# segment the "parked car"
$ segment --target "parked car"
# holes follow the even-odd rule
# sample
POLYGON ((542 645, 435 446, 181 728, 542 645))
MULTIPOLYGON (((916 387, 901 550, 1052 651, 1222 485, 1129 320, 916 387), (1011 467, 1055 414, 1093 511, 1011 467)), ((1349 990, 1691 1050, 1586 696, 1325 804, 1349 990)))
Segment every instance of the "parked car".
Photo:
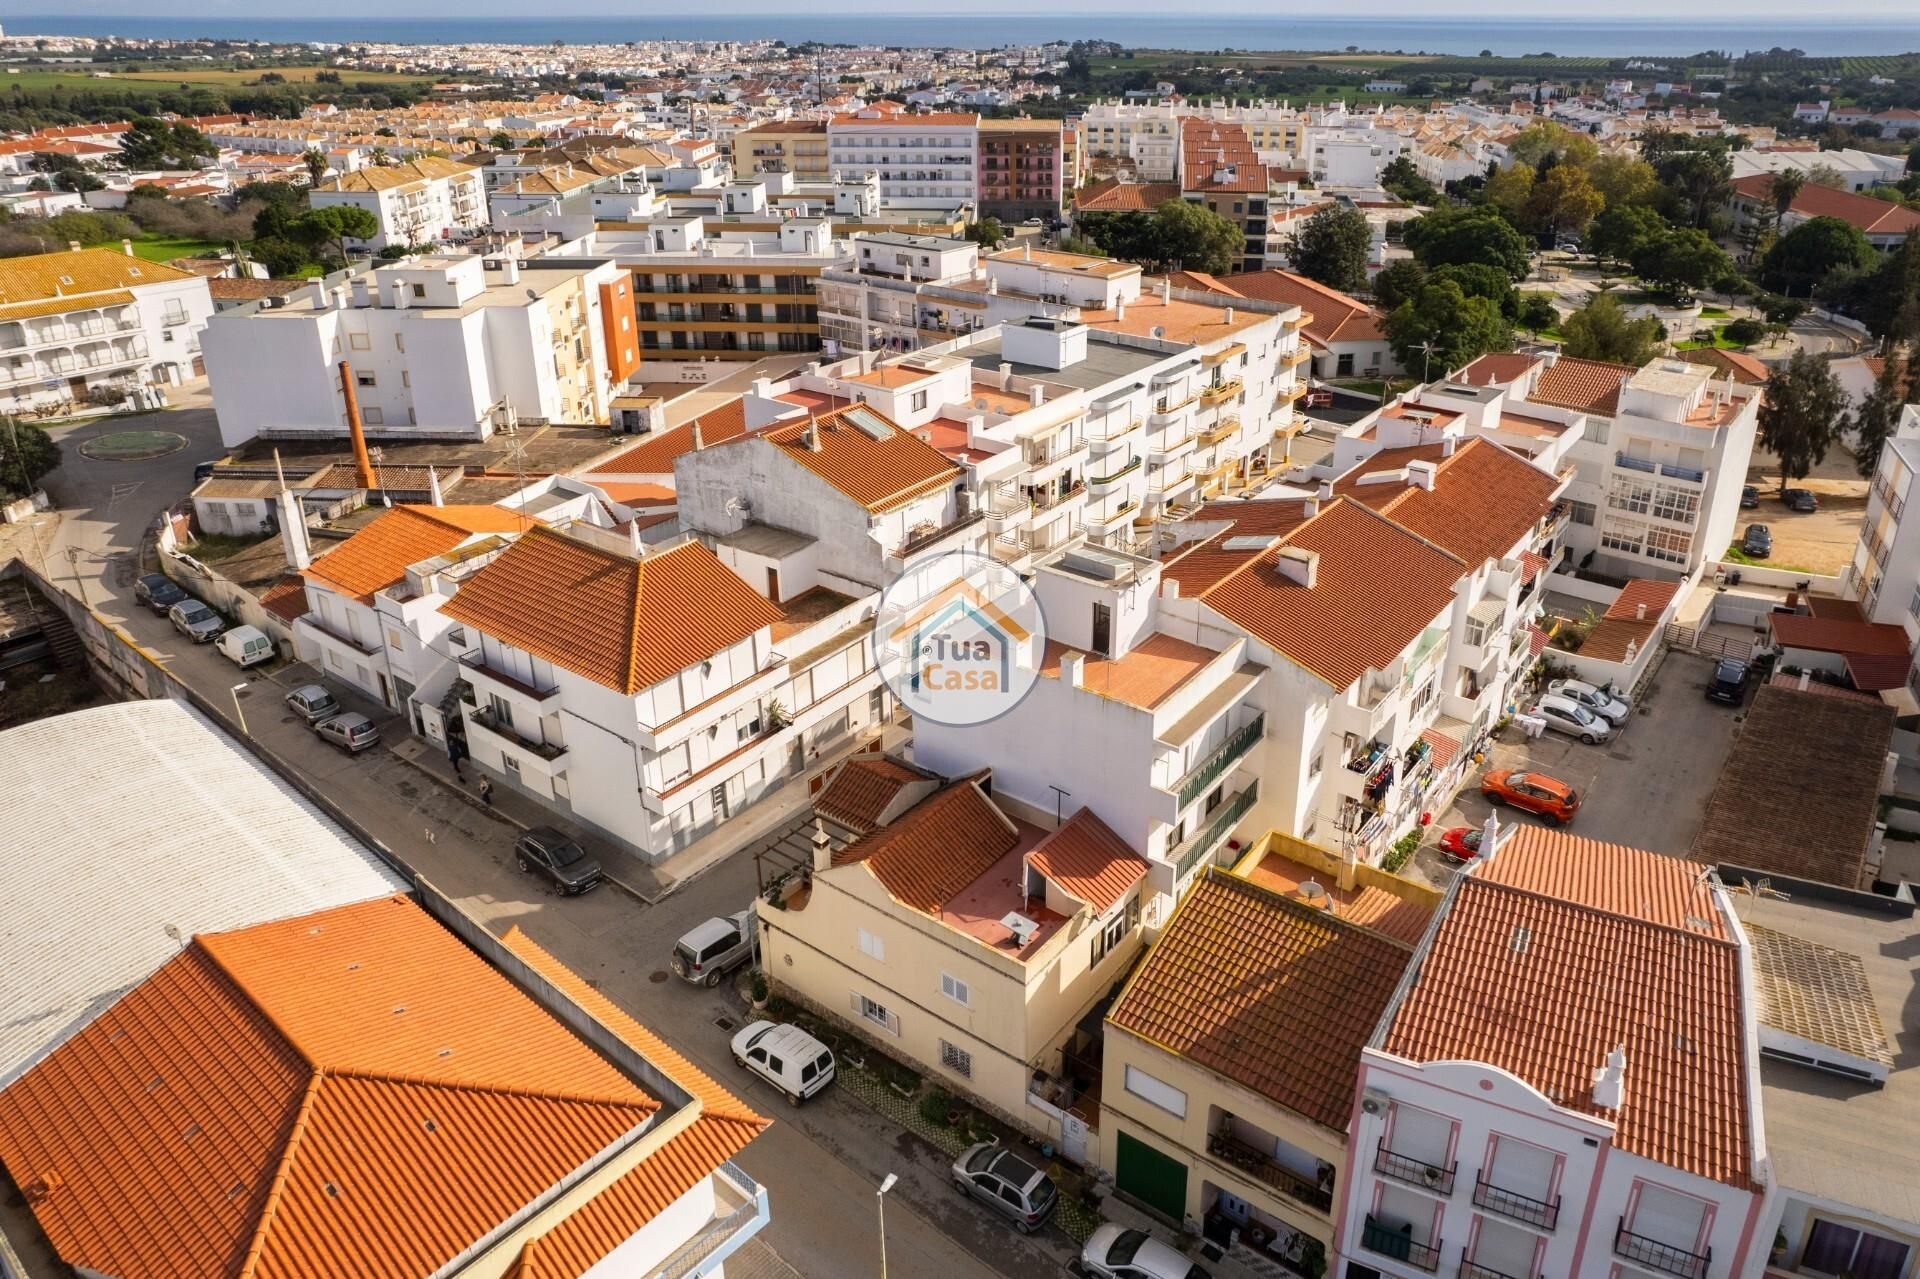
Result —
POLYGON ((341 713, 341 706, 331 693, 322 686, 317 684, 299 686, 287 694, 284 700, 288 707, 310 725, 328 719, 341 713))
POLYGON ((216 649, 243 669, 272 660, 277 654, 272 640, 258 628, 243 625, 224 632, 215 642, 216 649))
POLYGON ((1496 770, 1483 775, 1481 793, 1495 805, 1510 805, 1563 824, 1571 821, 1581 805, 1581 798, 1568 784, 1543 774, 1511 770, 1496 770))
POLYGON ((1819 509, 1818 497, 1810 490, 1802 488, 1788 488, 1782 495, 1784 503, 1790 511, 1804 513, 1812 513, 1819 509))
POLYGON ((979 1143, 961 1153, 952 1166, 954 1184, 961 1192, 984 1203, 1010 1220, 1021 1233, 1032 1233, 1041 1228, 1052 1214, 1057 1201, 1057 1189, 1051 1178, 1019 1157, 993 1143, 979 1143))
POLYGON ((226 629, 224 622, 217 613, 201 601, 188 599, 173 605, 167 612, 174 628, 197 643, 212 642, 226 629))
POLYGON ((215 470, 219 463, 220 459, 202 460, 194 465, 193 482, 196 487, 213 476, 215 470))
POLYGON ((1705 693, 1706 698, 1737 706, 1741 704, 1749 671, 1748 663, 1732 658, 1721 658, 1716 663, 1705 693))
POLYGON ((538 826, 527 830, 516 840, 514 848, 517 866, 524 873, 535 874, 547 880, 559 891, 568 895, 582 894, 598 886, 603 877, 602 866, 580 844, 551 826, 538 826))
POLYGON ((1529 713, 1542 719, 1548 728, 1573 736, 1589 745, 1603 743, 1612 736, 1612 726, 1605 719, 1570 697, 1549 694, 1540 698, 1529 713))
POLYGON ((1483 835, 1481 828, 1469 826, 1463 826, 1448 829, 1442 834, 1439 845, 1441 855, 1451 861, 1463 864, 1477 857, 1483 835))
POLYGON ((797 1105, 825 1089, 835 1077, 835 1062, 831 1052, 817 1040, 798 1027, 762 1020, 751 1023, 736 1034, 730 1044, 735 1062, 764 1079, 785 1095, 790 1104, 797 1105))
POLYGON ((1080 1261, 1084 1270, 1100 1279, 1210 1279, 1209 1273, 1172 1247, 1137 1229, 1125 1229, 1114 1223, 1107 1223, 1096 1229, 1083 1246, 1080 1261))
POLYGON ((1760 501, 1758 490, 1756 486, 1748 485, 1742 488, 1739 504, 1741 508, 1746 509, 1758 508, 1760 501))
POLYGON ((1755 524, 1747 526, 1740 548, 1743 554, 1751 558, 1764 559, 1770 557, 1772 544, 1771 534, 1768 526, 1763 524, 1755 524))
POLYGON ((148 608, 157 615, 165 616, 173 605, 189 598, 188 593, 161 572, 141 576, 136 582, 133 591, 135 600, 148 608))
POLYGON ((1548 685, 1548 693, 1565 697, 1579 704, 1617 728, 1630 716, 1630 706, 1625 700, 1612 692, 1611 688, 1603 689, 1579 680, 1567 678, 1553 681, 1548 685))
POLYGON ((1302 398, 1301 403, 1303 408, 1311 409, 1332 407, 1335 398, 1330 390, 1315 389, 1307 392, 1302 398))
POLYGON ((337 715, 313 725, 316 732, 323 740, 356 754, 377 744, 380 739, 379 729, 364 715, 352 712, 337 715))
POLYGON ((751 960, 755 945, 753 913, 751 909, 726 917, 714 917, 695 927, 679 939, 674 948, 671 964, 673 971, 686 981, 711 987, 717 985, 726 974, 751 960))

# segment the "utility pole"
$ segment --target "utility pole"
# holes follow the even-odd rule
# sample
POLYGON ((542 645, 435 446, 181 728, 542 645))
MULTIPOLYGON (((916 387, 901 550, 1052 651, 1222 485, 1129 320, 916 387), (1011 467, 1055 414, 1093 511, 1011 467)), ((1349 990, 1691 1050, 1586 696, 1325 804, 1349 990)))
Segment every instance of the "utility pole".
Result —
POLYGON ((69 545, 66 549, 74 582, 82 600, 84 606, 90 610, 91 606, 84 582, 78 571, 77 562, 79 550, 69 545))

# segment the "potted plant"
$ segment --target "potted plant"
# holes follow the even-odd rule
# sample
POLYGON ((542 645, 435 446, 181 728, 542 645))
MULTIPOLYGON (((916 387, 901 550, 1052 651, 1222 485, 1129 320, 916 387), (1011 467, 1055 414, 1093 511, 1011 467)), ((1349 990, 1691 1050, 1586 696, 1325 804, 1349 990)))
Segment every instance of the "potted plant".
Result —
POLYGON ((770 987, 764 972, 755 968, 750 977, 750 1001, 752 1007, 756 1012, 766 1010, 770 997, 770 987))
POLYGON ((791 723, 791 716, 780 700, 776 698, 767 703, 766 714, 767 733, 777 733, 783 729, 791 723))
POLYGON ((1769 1265, 1777 1267, 1783 1266, 1788 1249, 1788 1242, 1783 1230, 1777 1230, 1771 1246, 1769 1257, 1769 1265))

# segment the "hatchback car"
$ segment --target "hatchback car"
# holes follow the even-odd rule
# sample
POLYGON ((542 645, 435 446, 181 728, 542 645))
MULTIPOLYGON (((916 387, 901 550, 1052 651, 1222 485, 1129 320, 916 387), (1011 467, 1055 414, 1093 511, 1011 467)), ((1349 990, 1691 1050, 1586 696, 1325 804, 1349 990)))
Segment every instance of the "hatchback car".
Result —
POLYGON ((1772 540, 1769 526, 1762 524, 1754 524, 1747 527, 1740 546, 1742 553, 1751 558, 1765 559, 1771 555, 1772 540))
POLYGON ((835 1077, 835 1061, 829 1049, 799 1027, 762 1020, 751 1023, 736 1034, 731 1042, 731 1051, 736 1063, 761 1077, 785 1095, 790 1104, 797 1105, 825 1089, 835 1077))
POLYGON ((1080 1261, 1083 1269, 1099 1279, 1210 1279, 1210 1273, 1170 1246, 1137 1229, 1125 1229, 1115 1223, 1107 1223, 1096 1229, 1083 1246, 1080 1261))
POLYGON ((314 725, 316 733, 324 740, 356 754, 377 744, 380 739, 379 729, 365 715, 350 712, 331 717, 314 725))
POLYGON ((1742 701, 1749 668, 1747 663, 1731 658, 1722 658, 1717 661, 1705 693, 1708 699, 1738 706, 1742 701))
POLYGON ((184 590, 164 574, 154 573, 141 576, 134 584, 133 592, 135 600, 148 608, 157 615, 165 616, 173 605, 189 598, 184 590))
POLYGON ((215 640, 225 629, 225 622, 209 606, 197 600, 188 599, 175 604, 168 610, 168 615, 174 628, 197 643, 206 643, 215 640))
POLYGON ((1606 742, 1612 735, 1612 727, 1606 719, 1569 697, 1550 694, 1541 698, 1529 712, 1543 721, 1548 728, 1577 738, 1588 745, 1606 742))
POLYGON ((1760 500, 1757 486, 1747 485, 1742 488, 1738 506, 1744 509, 1758 508, 1760 500))
POLYGON ((672 970, 686 981, 711 987, 717 985, 727 973, 752 959, 755 939, 752 911, 747 910, 728 917, 711 918, 683 935, 675 945, 671 961, 672 970))
POLYGON ((1802 513, 1811 513, 1820 509, 1817 497, 1812 491, 1802 488, 1788 488, 1783 494, 1783 501, 1789 510, 1802 513))
POLYGON ((1472 860, 1478 856, 1483 834, 1479 827, 1462 826, 1445 830, 1439 842, 1439 850, 1442 856, 1455 863, 1462 864, 1472 860))
POLYGON ((1024 1233, 1031 1233, 1041 1228, 1053 1212, 1057 1199, 1057 1188, 1049 1177, 1017 1156, 992 1143, 980 1143, 962 1152, 952 1166, 953 1183, 960 1192, 980 1201, 1011 1221, 1016 1229, 1024 1233))
POLYGON ((1548 686, 1548 693, 1565 697, 1583 706, 1617 728, 1630 716, 1630 705, 1623 699, 1609 691, 1579 680, 1569 678, 1552 681, 1548 686))
POLYGON ((1482 794, 1496 805, 1510 805, 1562 824, 1571 821, 1581 805, 1581 798, 1568 784, 1545 775, 1514 770, 1497 770, 1484 775, 1481 786, 1482 794))
POLYGON ((341 711, 341 706, 331 693, 320 684, 308 684, 296 688, 285 696, 284 701, 291 710, 310 725, 338 715, 341 711))
POLYGON ((549 825, 527 829, 516 841, 514 848, 517 867, 523 873, 534 874, 549 881, 562 894, 576 895, 591 891, 603 878, 602 866, 579 843, 549 825))

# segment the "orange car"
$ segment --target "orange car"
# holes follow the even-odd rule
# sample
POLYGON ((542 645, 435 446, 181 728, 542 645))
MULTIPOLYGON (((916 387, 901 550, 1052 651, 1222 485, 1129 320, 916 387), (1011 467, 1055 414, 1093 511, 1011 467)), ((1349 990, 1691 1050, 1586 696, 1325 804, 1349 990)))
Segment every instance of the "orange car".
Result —
POLYGON ((1511 805, 1561 824, 1571 821, 1580 807, 1581 798, 1568 784, 1545 775, 1511 770, 1498 770, 1485 774, 1482 783, 1482 793, 1496 805, 1511 805))

